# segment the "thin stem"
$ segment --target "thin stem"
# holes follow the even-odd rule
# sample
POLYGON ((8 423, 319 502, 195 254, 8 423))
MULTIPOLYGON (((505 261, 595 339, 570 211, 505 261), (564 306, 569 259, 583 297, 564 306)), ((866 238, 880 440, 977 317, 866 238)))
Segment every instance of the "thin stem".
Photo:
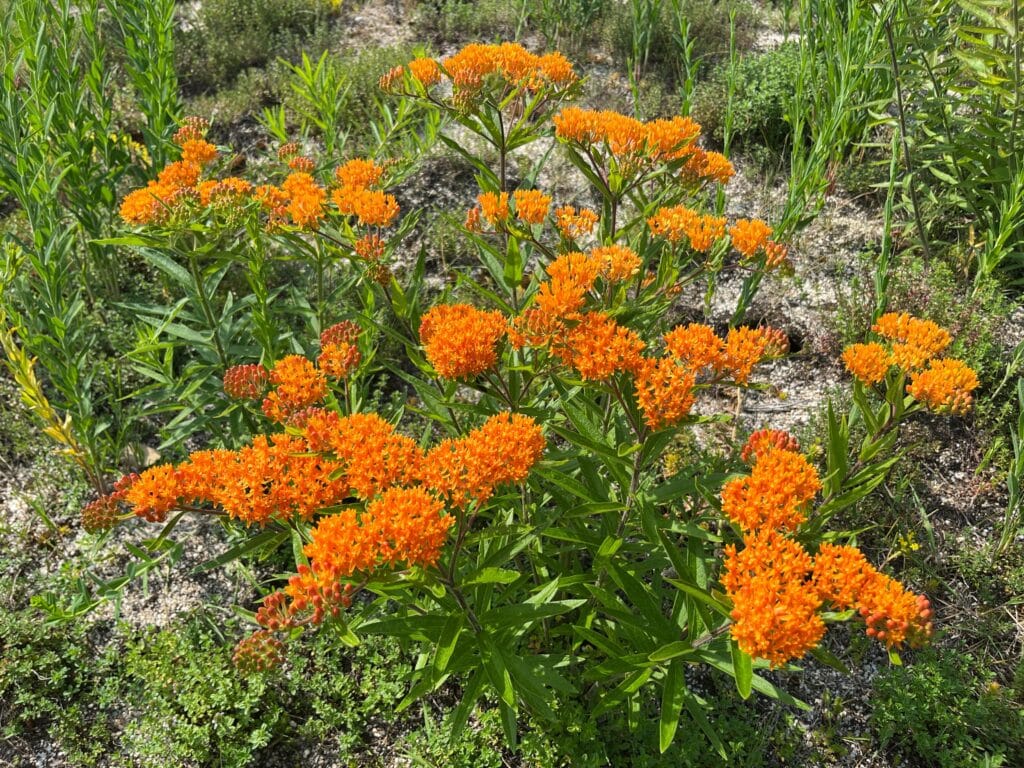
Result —
POLYGON ((907 138, 905 107, 902 86, 900 80, 900 72, 892 27, 891 19, 886 19, 884 26, 889 49, 891 63, 895 82, 900 130, 900 135, 906 169, 909 177, 909 188, 915 222, 926 259, 930 260, 931 256, 923 221, 920 210, 920 206, 915 181, 910 148, 907 138))
POLYGON ((205 290, 205 286, 196 259, 192 254, 188 258, 190 270, 203 313, 208 324, 217 353, 223 369, 227 369, 230 364, 220 339, 219 329, 215 319, 205 290))

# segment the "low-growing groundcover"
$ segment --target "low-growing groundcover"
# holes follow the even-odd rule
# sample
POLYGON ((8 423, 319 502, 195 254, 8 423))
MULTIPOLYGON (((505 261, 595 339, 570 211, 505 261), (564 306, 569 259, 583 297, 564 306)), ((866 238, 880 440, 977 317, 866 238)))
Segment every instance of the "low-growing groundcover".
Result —
MULTIPOLYGON (((798 436, 744 421, 745 398, 771 393, 772 363, 790 352, 785 332, 749 318, 760 290, 792 269, 787 243, 800 219, 787 212, 777 226, 726 211, 732 162, 700 144, 700 126, 683 115, 647 120, 571 104, 583 91, 575 66, 560 53, 534 54, 515 44, 472 44, 445 58, 422 55, 382 73, 359 148, 333 139, 338 116, 316 115, 316 88, 335 83, 326 57, 295 70, 320 131, 323 151, 306 134, 288 135, 284 111, 264 115, 277 141, 249 169, 195 117, 131 150, 133 187, 117 200, 121 220, 88 240, 97 257, 120 253, 154 285, 113 304, 135 322, 128 377, 103 394, 118 414, 110 424, 76 388, 66 340, 35 362, 30 354, 46 336, 23 331, 25 321, 46 325, 28 297, 41 296, 72 321, 79 309, 58 300, 69 278, 29 240, 12 238, 6 248, 4 348, 24 404, 89 477, 96 495, 81 513, 101 568, 67 557, 27 608, 12 556, 12 619, 3 628, 4 735, 19 761, 48 733, 60 747, 45 754, 85 764, 288 764, 309 754, 346 764, 773 764, 841 759, 846 747, 823 726, 810 747, 792 727, 817 670, 861 668, 865 655, 895 665, 876 679, 870 727, 893 757, 952 765, 1017 760, 1016 679, 981 680, 983 665, 943 663, 949 643, 928 599, 951 589, 920 564, 914 530, 897 513, 898 551, 889 550, 870 512, 895 484, 909 501, 907 462, 922 428, 954 430, 1003 408, 974 401, 988 389, 1005 392, 1010 373, 941 326, 891 300, 889 276, 876 270, 874 310, 848 322, 856 340, 842 351, 846 389, 824 405, 819 430, 798 436), (252 597, 234 613, 215 605, 157 631, 86 618, 106 600, 118 611, 127 579, 110 578, 111 551, 122 546, 131 554, 127 577, 172 585, 188 547, 191 515, 212 521, 224 532, 222 554, 197 570, 226 568, 251 583, 252 597), (433 276, 425 212, 403 202, 421 157, 436 141, 475 176, 475 204, 450 210, 445 230, 474 264, 433 276), (134 429, 163 441, 117 480, 134 429), (903 650, 937 643, 918 669, 903 650), (550 182, 555 162, 571 170, 572 188, 550 182), (56 409, 48 397, 50 366, 60 366, 56 409), (918 705, 920 734, 903 739, 918 705), (946 738, 951 743, 941 759, 926 752, 946 738), (931 702, 947 697, 957 706, 933 713, 931 702), (775 718, 769 729, 753 726, 766 710, 775 718), (903 569, 908 586, 886 574, 903 569)), ((54 562, 73 525, 39 508, 54 562)), ((1019 460, 1018 437, 992 446, 984 462, 1019 460)), ((998 547, 1013 555, 1012 505, 998 547)), ((25 209, 31 228, 43 221, 39 209, 25 209)), ((927 511, 921 533, 935 547, 927 511)))

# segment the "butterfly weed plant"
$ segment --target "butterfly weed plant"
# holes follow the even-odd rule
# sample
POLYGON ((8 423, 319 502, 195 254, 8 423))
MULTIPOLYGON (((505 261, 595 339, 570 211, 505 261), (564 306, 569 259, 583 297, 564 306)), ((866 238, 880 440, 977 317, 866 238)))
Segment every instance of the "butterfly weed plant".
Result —
POLYGON ((383 74, 380 86, 395 99, 413 100, 444 122, 444 141, 473 167, 480 190, 460 229, 479 258, 479 269, 454 275, 461 300, 424 291, 424 257, 404 276, 392 269, 393 257, 414 221, 389 190, 403 171, 402 158, 353 158, 325 168, 294 146, 281 146, 277 176, 253 181, 217 174, 222 154, 205 140, 203 120, 187 120, 175 138, 181 157, 123 200, 120 212, 136 244, 151 251, 189 295, 160 321, 171 329, 187 311, 205 328, 191 335, 204 349, 201 386, 218 388, 202 414, 202 426, 230 423, 215 446, 126 477, 83 512, 86 527, 99 532, 133 517, 170 529, 182 515, 214 516, 245 538, 216 561, 292 546, 293 572, 270 584, 234 657, 242 671, 281 665, 285 646, 328 624, 351 646, 370 634, 399 637, 416 659, 400 709, 447 684, 457 683, 456 731, 482 699, 496 702, 509 744, 515 745, 519 714, 554 720, 569 700, 582 703, 594 718, 620 707, 635 721, 646 698, 660 699, 660 748, 666 751, 686 718, 724 755, 725 746, 705 715, 705 702, 687 683, 687 670, 697 664, 731 677, 743 699, 753 691, 804 707, 759 671, 795 667, 807 655, 841 666, 820 644, 830 623, 858 622, 892 653, 927 641, 932 631, 930 603, 878 569, 828 521, 877 487, 898 460, 898 426, 920 410, 967 411, 978 379, 964 363, 940 357, 951 337, 934 323, 900 314, 883 314, 871 330, 877 339, 846 350, 854 395, 849 413, 829 412, 826 462, 815 467, 789 434, 771 429, 669 472, 666 457, 675 438, 735 418, 709 412, 715 395, 749 388, 757 365, 787 352, 786 336, 772 327, 672 325, 671 308, 687 285, 712 291, 721 274, 737 271, 749 282, 735 316, 742 317, 765 271, 787 267, 786 247, 764 220, 733 220, 704 211, 734 172, 725 156, 700 148, 700 126, 687 117, 648 121, 570 105, 579 81, 571 63, 558 53, 535 55, 510 43, 468 46, 444 60, 419 58, 383 74), (595 207, 568 206, 536 186, 513 186, 508 164, 517 151, 534 142, 554 142, 580 173, 595 207), (288 311, 257 290, 260 260, 283 247, 315 275, 306 310, 280 325, 275 318, 288 311), (235 304, 210 300, 227 267, 216 254, 227 241, 255 291, 235 304), (370 392, 385 370, 406 395, 388 410, 373 410, 370 392), (385 340, 406 359, 387 359, 377 353, 385 340), (240 304, 251 321, 231 324, 240 304), (456 139, 455 124, 479 141, 456 139))

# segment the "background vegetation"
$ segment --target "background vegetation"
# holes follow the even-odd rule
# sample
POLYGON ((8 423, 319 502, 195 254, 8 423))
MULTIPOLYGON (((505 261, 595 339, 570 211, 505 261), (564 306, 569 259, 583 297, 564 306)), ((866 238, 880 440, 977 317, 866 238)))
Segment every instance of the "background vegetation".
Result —
MULTIPOLYGON (((558 0, 375 2, 208 0, 202 3, 9 0, 0 4, 6 35, 0 43, 0 233, 0 332, 9 366, 0 379, 0 536, 0 758, 13 765, 292 765, 312 754, 340 765, 842 765, 870 759, 877 765, 1012 766, 1024 763, 1024 671, 1019 598, 1024 591, 1024 541, 1019 490, 1024 435, 1020 291, 1024 246, 1022 35, 1018 2, 936 0, 749 2, 742 0, 558 0), (425 207, 450 177, 451 157, 376 89, 379 75, 420 49, 443 55, 466 41, 520 39, 536 50, 558 47, 590 76, 582 98, 587 105, 630 110, 646 118, 690 112, 740 168, 753 205, 767 206, 780 234, 797 238, 799 263, 828 262, 828 271, 804 270, 799 279, 830 279, 839 298, 824 327, 808 328, 802 355, 823 381, 836 380, 824 355, 861 338, 871 319, 887 308, 910 311, 948 327, 983 380, 975 413, 952 423, 922 417, 902 439, 911 459, 841 521, 890 569, 929 594, 940 608, 936 643, 894 667, 850 637, 852 679, 821 667, 806 673, 810 715, 770 701, 744 702, 711 678, 687 681, 709 704, 709 716, 729 751, 724 761, 695 733, 659 756, 655 701, 635 729, 616 715, 594 724, 580 711, 559 712, 559 725, 525 723, 516 755, 503 748, 497 708, 485 709, 456 742, 448 740, 446 718, 457 698, 446 690, 399 715, 393 709, 414 659, 397 642, 373 640, 352 651, 328 631, 289 651, 289 674, 240 678, 230 670, 230 647, 244 631, 227 591, 253 601, 258 580, 282 564, 242 560, 226 587, 181 604, 163 602, 154 629, 132 624, 120 609, 127 571, 136 608, 189 558, 183 550, 141 553, 82 531, 77 510, 118 473, 184 455, 211 406, 182 385, 216 364, 215 334, 230 342, 233 312, 258 312, 253 305, 223 307, 225 323, 210 336, 192 301, 170 325, 158 317, 183 290, 157 259, 112 241, 119 198, 165 164, 175 123, 188 113, 210 116, 213 137, 236 148, 239 173, 258 162, 269 142, 293 140, 337 159, 399 141, 410 164, 442 180, 428 191, 405 189, 410 205, 425 207), (825 254, 832 243, 811 237, 839 200, 876 227, 852 252, 825 254)), ((281 289, 262 301, 286 328, 307 321, 312 276, 282 261, 269 260, 265 282, 281 289)), ((435 274, 461 257, 441 222, 424 220, 413 234, 435 274)), ((805 447, 825 441, 827 421, 819 411, 802 428, 805 447)), ((395 382, 378 382, 381 407, 404 396, 395 382)), ((248 286, 228 284, 223 294, 240 297, 248 286)))

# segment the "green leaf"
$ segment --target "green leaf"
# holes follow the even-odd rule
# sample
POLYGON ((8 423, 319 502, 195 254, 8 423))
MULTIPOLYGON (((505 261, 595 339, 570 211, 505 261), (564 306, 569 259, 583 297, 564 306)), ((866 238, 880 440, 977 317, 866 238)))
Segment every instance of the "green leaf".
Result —
POLYGON ((683 662, 677 660, 670 664, 666 673, 663 686, 661 710, 659 724, 659 746, 662 754, 668 749, 674 738, 679 722, 682 707, 684 703, 685 681, 683 662))
POLYGON ((752 659, 749 654, 740 649, 734 637, 730 642, 736 686, 741 698, 745 700, 749 698, 752 688, 752 659))
POLYGON ((445 673, 452 655, 456 647, 464 622, 464 616, 460 611, 449 615, 436 645, 433 663, 433 669, 435 678, 439 677, 445 673))
POLYGON ((673 641, 662 646, 655 651, 649 654, 648 658, 650 661, 659 663, 671 660, 691 653, 694 649, 690 643, 683 641, 673 641))
POLYGON ((467 579, 464 583, 467 586, 479 584, 492 584, 496 583, 505 584, 510 584, 519 579, 521 575, 518 571, 493 567, 486 567, 476 574, 467 579))

